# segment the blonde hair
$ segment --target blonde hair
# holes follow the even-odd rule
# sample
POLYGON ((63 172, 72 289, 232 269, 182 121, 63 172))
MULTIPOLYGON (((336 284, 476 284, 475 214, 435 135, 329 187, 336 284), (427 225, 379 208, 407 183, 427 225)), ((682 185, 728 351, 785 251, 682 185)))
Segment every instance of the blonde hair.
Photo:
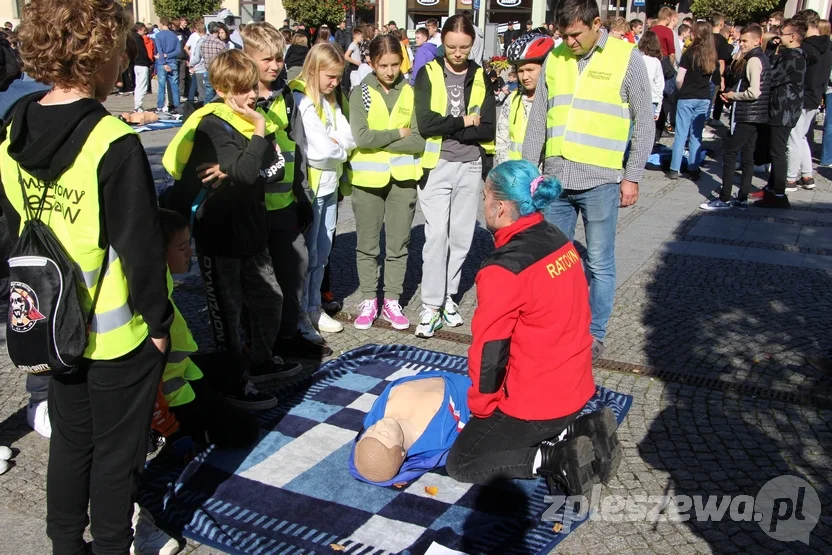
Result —
POLYGON ((832 26, 829 20, 821 19, 818 24, 818 31, 820 35, 825 36, 830 36, 832 33, 832 26))
POLYGON ((308 46, 308 39, 304 33, 296 32, 293 37, 291 43, 293 45, 308 46))
POLYGON ((630 32, 630 24, 624 17, 618 17, 613 19, 610 23, 610 27, 609 32, 617 31, 624 35, 630 32))
POLYGON ((282 33, 271 24, 267 22, 256 22, 247 25, 239 32, 243 39, 244 50, 249 54, 254 51, 264 52, 277 59, 283 58, 285 49, 285 42, 282 33))
POLYGON ((35 80, 60 87, 70 88, 87 86, 91 79, 111 58, 112 52, 128 35, 133 26, 132 15, 118 3, 110 0, 33 0, 24 6, 17 37, 24 71, 35 80))
POLYGON ((214 89, 225 94, 241 94, 253 90, 259 83, 259 69, 253 60, 239 49, 223 51, 211 63, 209 69, 209 80, 214 89))
MULTIPOLYGON (((342 74, 345 66, 345 59, 340 47, 331 42, 315 44, 309 51, 304 62, 301 73, 300 78, 305 84, 305 92, 313 103, 319 114, 321 110, 320 100, 321 94, 320 90, 319 75, 321 71, 332 69, 337 69, 338 74, 342 74)), ((327 98, 332 102, 334 98, 327 98)))

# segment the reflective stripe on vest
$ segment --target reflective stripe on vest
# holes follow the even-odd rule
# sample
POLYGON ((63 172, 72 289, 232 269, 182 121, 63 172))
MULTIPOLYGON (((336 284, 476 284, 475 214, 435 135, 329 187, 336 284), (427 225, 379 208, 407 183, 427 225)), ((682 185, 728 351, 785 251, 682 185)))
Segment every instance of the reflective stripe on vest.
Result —
POLYGON ((161 387, 164 398, 171 407, 183 405, 195 400, 195 394, 189 382, 203 377, 202 371, 188 357, 199 349, 181 313, 173 301, 173 278, 168 270, 167 277, 167 284, 169 297, 174 309, 174 318, 170 331, 171 351, 168 357, 163 373, 161 387))
MULTIPOLYGON (((391 181, 391 177, 399 181, 418 180, 423 174, 419 157, 405 154, 393 154, 381 149, 363 149, 359 148, 354 150, 350 158, 350 163, 353 173, 352 184, 364 187, 385 187, 391 181)), ((375 131, 410 128, 413 115, 414 99, 413 88, 408 84, 404 84, 393 110, 389 112, 383 95, 373 87, 367 87, 370 98, 370 105, 367 115, 368 128, 375 131)))
MULTIPOLYGON (((322 170, 312 167, 307 164, 307 181, 310 188, 316 197, 322 174, 322 170)), ((348 103, 344 102, 340 87, 336 87, 335 94, 337 103, 345 117, 348 121, 349 115, 349 107, 348 103)), ((306 89, 304 81, 298 78, 291 81, 288 85, 292 91, 306 95, 306 89)), ((316 113, 325 127, 327 123, 322 106, 319 106, 316 113)), ((337 171, 337 177, 340 181, 344 171, 344 165, 339 163, 337 171)), ((351 172, 348 169, 348 180, 351 176, 351 172)), ((332 121, 334 127, 337 121, 332 121)), ((345 190, 343 194, 349 194, 345 190)), ((299 106, 299 101, 295 103, 299 106)))
MULTIPOLYGON (((111 116, 104 116, 90 133, 72 165, 54 182, 49 184, 50 189, 42 219, 50 228, 76 266, 82 279, 81 300, 85 309, 89 310, 98 285, 98 279, 106 254, 108 261, 83 357, 96 360, 111 360, 129 353, 144 342, 149 331, 141 315, 133 313, 127 281, 118 254, 112 247, 107 252, 98 246, 101 234, 98 171, 101 161, 113 142, 134 132, 128 125, 111 116)), ((19 215, 25 214, 21 186, 17 179, 7 179, 4 184, 5 195, 19 215)), ((39 203, 42 184, 21 167, 20 172, 29 202, 39 203)), ((8 155, 8 139, 0 147, 0 175, 16 177, 19 165, 8 155)), ((19 233, 26 218, 21 217, 19 233)))
POLYGON ((522 147, 526 131, 526 120, 522 97, 519 91, 514 91, 509 100, 510 104, 509 115, 509 148, 507 160, 522 160, 522 147))
POLYGON ((285 164, 285 171, 284 178, 278 183, 270 183, 266 185, 265 203, 267 210, 278 210, 286 207, 296 201, 292 188, 294 180, 295 142, 290 139, 286 131, 289 125, 289 118, 285 98, 282 93, 271 104, 266 113, 268 118, 276 124, 278 129, 275 134, 275 140, 284 158, 285 164))
MULTIPOLYGON (((430 110, 443 116, 447 116, 447 91, 443 69, 440 65, 438 60, 433 60, 423 67, 427 71, 431 86, 430 105, 430 110)), ((487 92, 483 68, 478 67, 474 76, 468 108, 468 115, 480 114, 487 92)), ((442 142, 442 137, 426 137, 425 151, 422 157, 422 168, 431 169, 435 167, 440 157, 442 142)), ((486 154, 494 155, 495 145, 493 141, 480 143, 486 154)))
MULTIPOLYGON (((197 129, 202 119, 208 115, 213 115, 223 120, 248 139, 252 138, 255 128, 254 124, 245 119, 223 103, 212 102, 195 111, 189 116, 166 149, 162 160, 163 166, 174 179, 180 179, 190 157, 194 143, 197 129)), ((273 134, 277 131, 277 126, 270 118, 266 117, 266 136, 273 134)), ((258 108, 256 109, 265 117, 266 113, 258 108)))
POLYGON ((582 73, 578 74, 578 61, 569 48, 564 44, 552 51, 546 65, 546 80, 548 88, 545 157, 559 156, 577 162, 615 169, 623 168, 623 156, 628 143, 631 120, 628 103, 622 102, 620 92, 633 47, 629 42, 608 38, 604 48, 596 50, 582 73))

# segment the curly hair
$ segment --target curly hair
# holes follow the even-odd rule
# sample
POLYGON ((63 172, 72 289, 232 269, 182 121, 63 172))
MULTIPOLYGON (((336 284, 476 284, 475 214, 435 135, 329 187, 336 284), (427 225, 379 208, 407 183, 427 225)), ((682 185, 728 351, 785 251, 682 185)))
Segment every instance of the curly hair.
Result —
POLYGON ((90 80, 111 58, 112 51, 128 34, 132 27, 132 15, 112 0, 33 0, 24 6, 22 21, 19 27, 20 53, 25 71, 39 82, 68 88, 86 86, 90 80))

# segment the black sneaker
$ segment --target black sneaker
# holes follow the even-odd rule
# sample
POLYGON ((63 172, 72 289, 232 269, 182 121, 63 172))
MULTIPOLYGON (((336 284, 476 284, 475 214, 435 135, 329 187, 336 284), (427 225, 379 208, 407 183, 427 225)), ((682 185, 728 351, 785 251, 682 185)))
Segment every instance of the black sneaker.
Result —
POLYGON ((225 398, 228 403, 235 407, 247 410, 267 410, 275 407, 278 403, 278 399, 273 395, 259 391, 250 381, 246 381, 241 391, 237 393, 226 395, 225 398))
POLYGON ((600 411, 579 416, 567 429, 567 438, 582 436, 588 437, 592 442, 594 453, 593 469, 601 481, 606 485, 616 473, 623 457, 623 449, 618 440, 616 431, 618 426, 613 412, 609 407, 605 407, 600 411))
POLYGON ((604 346, 603 342, 594 337, 593 336, 592 348, 591 346, 592 355, 592 359, 595 360, 601 357, 604 351, 604 346))
POLYGON ((680 172, 672 170, 671 170, 666 173, 666 177, 669 179, 673 180, 677 180, 681 178, 681 176, 680 172))
POLYGON ((273 352, 278 352, 285 356, 321 360, 326 357, 331 356, 334 352, 326 345, 321 345, 308 340, 298 331, 296 335, 290 338, 278 338, 275 342, 273 348, 273 352))
POLYGON ((542 442, 540 447, 542 458, 541 467, 536 471, 539 475, 545 477, 550 494, 564 492, 568 496, 576 496, 581 495, 587 499, 591 498, 592 487, 600 482, 599 478, 593 469, 595 459, 592 441, 587 436, 577 436, 553 443, 549 441, 542 442))
POLYGON ((270 382, 295 376, 302 372, 302 366, 296 362, 285 363, 282 358, 278 356, 274 356, 271 360, 259 365, 253 365, 248 368, 248 378, 254 384, 260 384, 270 382))
POLYGON ((696 181, 700 179, 701 177, 701 170, 691 170, 693 171, 689 171, 689 179, 692 181, 696 181))
POLYGON ((815 180, 811 177, 804 177, 797 181, 797 182, 802 188, 808 190, 812 190, 816 188, 815 180))
POLYGON ((731 207, 738 209, 743 210, 748 208, 748 200, 749 199, 745 198, 736 197, 730 201, 731 207))
POLYGON ((764 208, 790 209, 790 202, 785 194, 779 196, 766 191, 761 199, 754 202, 754 206, 764 208))

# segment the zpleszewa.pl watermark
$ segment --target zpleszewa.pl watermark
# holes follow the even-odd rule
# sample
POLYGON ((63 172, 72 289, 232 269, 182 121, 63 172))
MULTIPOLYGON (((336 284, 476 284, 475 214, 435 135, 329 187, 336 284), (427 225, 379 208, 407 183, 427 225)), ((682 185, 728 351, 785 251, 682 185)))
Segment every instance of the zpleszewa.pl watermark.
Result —
POLYGON ((696 496, 680 495, 617 495, 601 496, 601 486, 595 486, 590 499, 580 496, 552 495, 543 499, 552 505, 543 513, 542 521, 563 523, 562 533, 567 533, 574 522, 582 520, 590 510, 589 519, 611 522, 663 522, 712 521, 757 522, 765 533, 772 538, 781 541, 800 541, 808 545, 810 534, 821 516, 821 504, 816 491, 809 483, 798 477, 786 475, 769 480, 758 492, 756 496, 744 495, 733 496, 725 495, 696 496))

